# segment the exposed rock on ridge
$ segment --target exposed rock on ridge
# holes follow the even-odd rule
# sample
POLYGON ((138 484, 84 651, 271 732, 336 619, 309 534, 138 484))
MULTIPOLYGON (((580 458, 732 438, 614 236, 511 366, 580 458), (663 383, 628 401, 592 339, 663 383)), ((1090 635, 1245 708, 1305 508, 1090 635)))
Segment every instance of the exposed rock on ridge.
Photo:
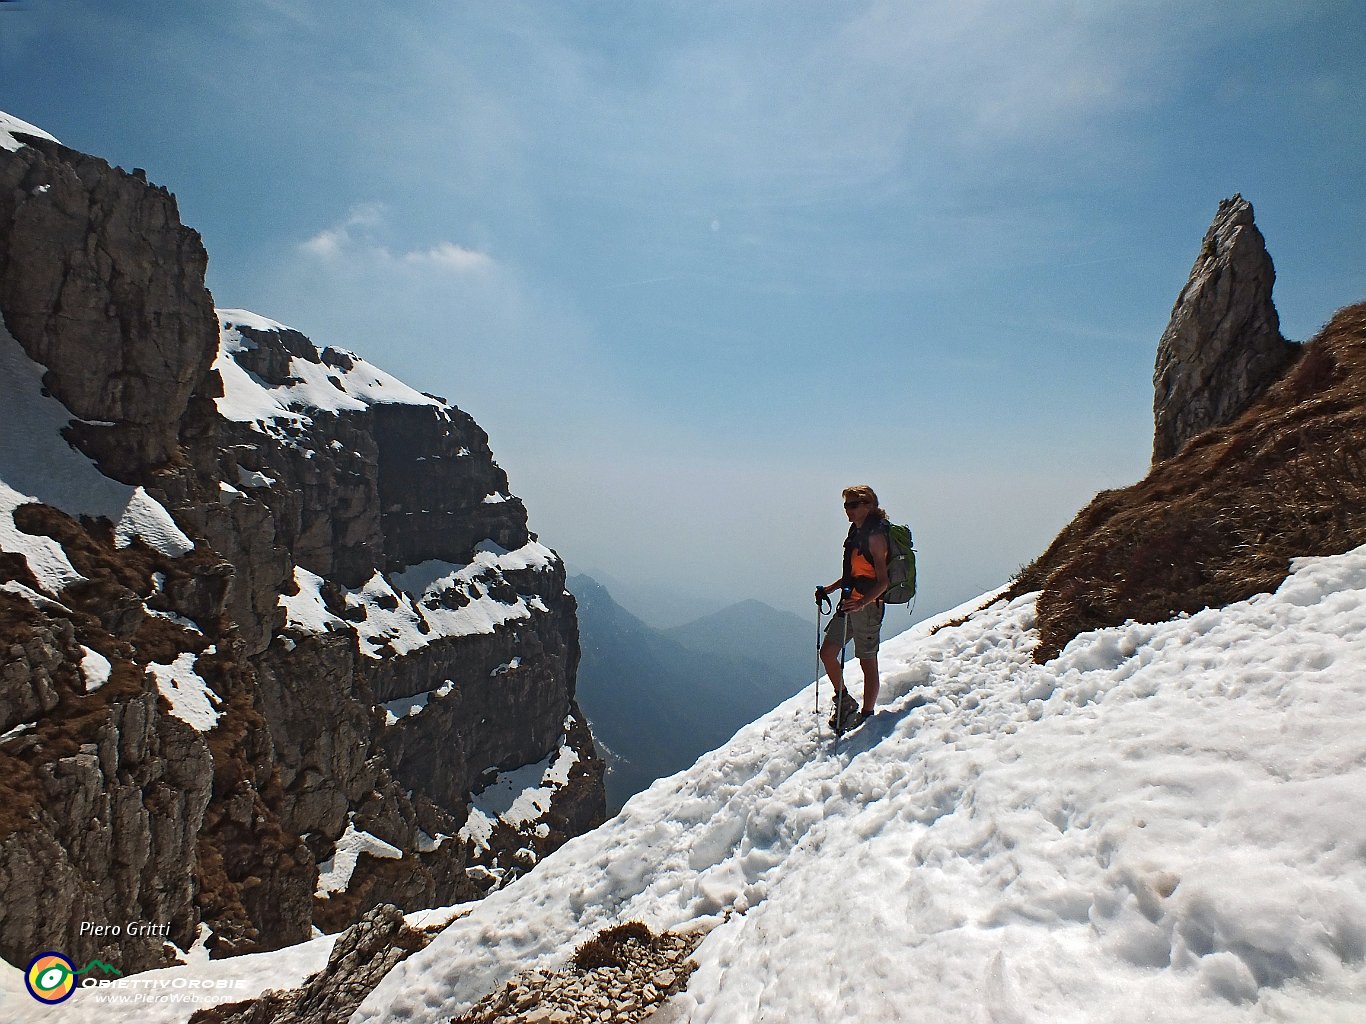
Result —
POLYGON ((197 233, 180 224, 176 201, 166 189, 149 186, 141 174, 112 173, 104 161, 34 138, 25 148, 6 154, 0 169, 0 300, 8 328, 35 360, 48 368, 47 386, 77 418, 101 425, 84 428, 98 446, 106 472, 128 481, 139 469, 170 461, 176 449, 178 425, 193 390, 201 383, 213 357, 216 327, 210 296, 203 286, 207 256, 197 233))
POLYGON ((1254 223, 1252 205, 1239 195, 1222 201, 1159 344, 1154 376, 1154 463, 1170 457, 1201 431, 1230 422, 1286 370, 1296 348, 1280 335, 1278 314, 1272 301, 1274 267, 1263 237, 1254 223))
POLYGON ((0 435, 0 773, 10 799, 0 811, 0 955, 17 964, 44 948, 113 962, 126 972, 157 965, 165 957, 161 936, 81 936, 81 922, 167 926, 182 950, 208 925, 215 955, 274 947, 347 926, 380 903, 411 910, 479 896, 603 816, 601 769, 574 700, 578 633, 560 559, 534 539, 480 428, 459 409, 406 387, 350 353, 317 348, 298 332, 244 312, 216 316, 203 282, 204 250, 165 190, 53 142, 26 138, 18 149, 0 148, 0 364, 41 363, 45 393, 13 381, 8 392, 72 425, 62 431, 126 487, 122 520, 38 502, 5 467, 70 453, 54 430, 49 450, 24 451, 0 435), (471 807, 476 792, 499 772, 520 768, 540 780, 535 814, 510 822, 471 807))

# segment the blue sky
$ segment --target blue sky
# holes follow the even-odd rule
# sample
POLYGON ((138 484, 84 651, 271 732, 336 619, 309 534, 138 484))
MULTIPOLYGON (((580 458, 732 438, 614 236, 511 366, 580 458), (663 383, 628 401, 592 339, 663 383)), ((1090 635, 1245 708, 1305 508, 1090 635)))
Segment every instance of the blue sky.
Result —
POLYGON ((1097 489, 1128 484, 1145 473, 1151 442, 1151 375, 1157 342, 1219 200, 1239 190, 1252 201, 1278 270, 1276 298, 1286 336, 1305 340, 1340 306, 1365 298, 1366 12, 1359 3, 1231 3, 972 0, 918 2, 413 2, 391 5, 280 0, 151 4, 103 0, 27 0, 0 6, 0 108, 170 188, 210 252, 209 284, 219 306, 250 308, 377 362, 418 388, 448 397, 480 421, 541 537, 576 566, 724 600, 751 596, 807 615, 812 587, 837 575, 841 486, 867 481, 916 533, 925 580, 917 618, 997 585, 1039 551, 1097 489))

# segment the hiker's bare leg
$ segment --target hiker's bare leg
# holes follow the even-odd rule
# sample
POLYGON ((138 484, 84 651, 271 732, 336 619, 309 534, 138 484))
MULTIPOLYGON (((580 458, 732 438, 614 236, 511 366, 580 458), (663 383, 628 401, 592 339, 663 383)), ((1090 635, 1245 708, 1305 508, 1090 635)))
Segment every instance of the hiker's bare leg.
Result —
POLYGON ((838 648, 827 643, 820 648, 820 658, 835 691, 836 700, 844 688, 844 683, 838 648))
POLYGON ((870 657, 859 659, 864 678, 863 699, 863 710, 865 714, 873 714, 880 687, 880 679, 876 654, 870 657))

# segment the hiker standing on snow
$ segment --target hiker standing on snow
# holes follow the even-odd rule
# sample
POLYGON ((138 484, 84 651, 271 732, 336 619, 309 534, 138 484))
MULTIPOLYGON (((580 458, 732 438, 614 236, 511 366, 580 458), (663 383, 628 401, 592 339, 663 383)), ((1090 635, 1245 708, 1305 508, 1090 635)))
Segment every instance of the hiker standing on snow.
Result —
POLYGON ((844 546, 842 577, 836 582, 816 590, 817 604, 838 589, 842 597, 826 630, 820 649, 820 657, 834 688, 835 710, 831 717, 831 727, 839 732, 851 728, 873 715, 880 682, 877 660, 884 609, 883 596, 889 588, 888 565, 889 547, 887 514, 878 504, 877 496, 870 486, 858 485, 843 490, 844 508, 851 525, 844 546), (845 690, 840 655, 848 640, 853 640, 855 654, 864 673, 863 710, 845 690))

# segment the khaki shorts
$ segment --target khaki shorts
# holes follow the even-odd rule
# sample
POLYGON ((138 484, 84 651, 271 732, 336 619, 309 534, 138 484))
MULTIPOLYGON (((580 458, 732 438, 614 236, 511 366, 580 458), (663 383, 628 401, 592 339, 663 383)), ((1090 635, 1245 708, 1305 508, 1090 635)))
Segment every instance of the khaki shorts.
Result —
POLYGON ((853 640, 855 657, 861 659, 874 657, 879 651, 880 633, 885 607, 880 600, 855 611, 833 617, 826 629, 822 649, 832 648, 840 650, 848 640, 853 640))

